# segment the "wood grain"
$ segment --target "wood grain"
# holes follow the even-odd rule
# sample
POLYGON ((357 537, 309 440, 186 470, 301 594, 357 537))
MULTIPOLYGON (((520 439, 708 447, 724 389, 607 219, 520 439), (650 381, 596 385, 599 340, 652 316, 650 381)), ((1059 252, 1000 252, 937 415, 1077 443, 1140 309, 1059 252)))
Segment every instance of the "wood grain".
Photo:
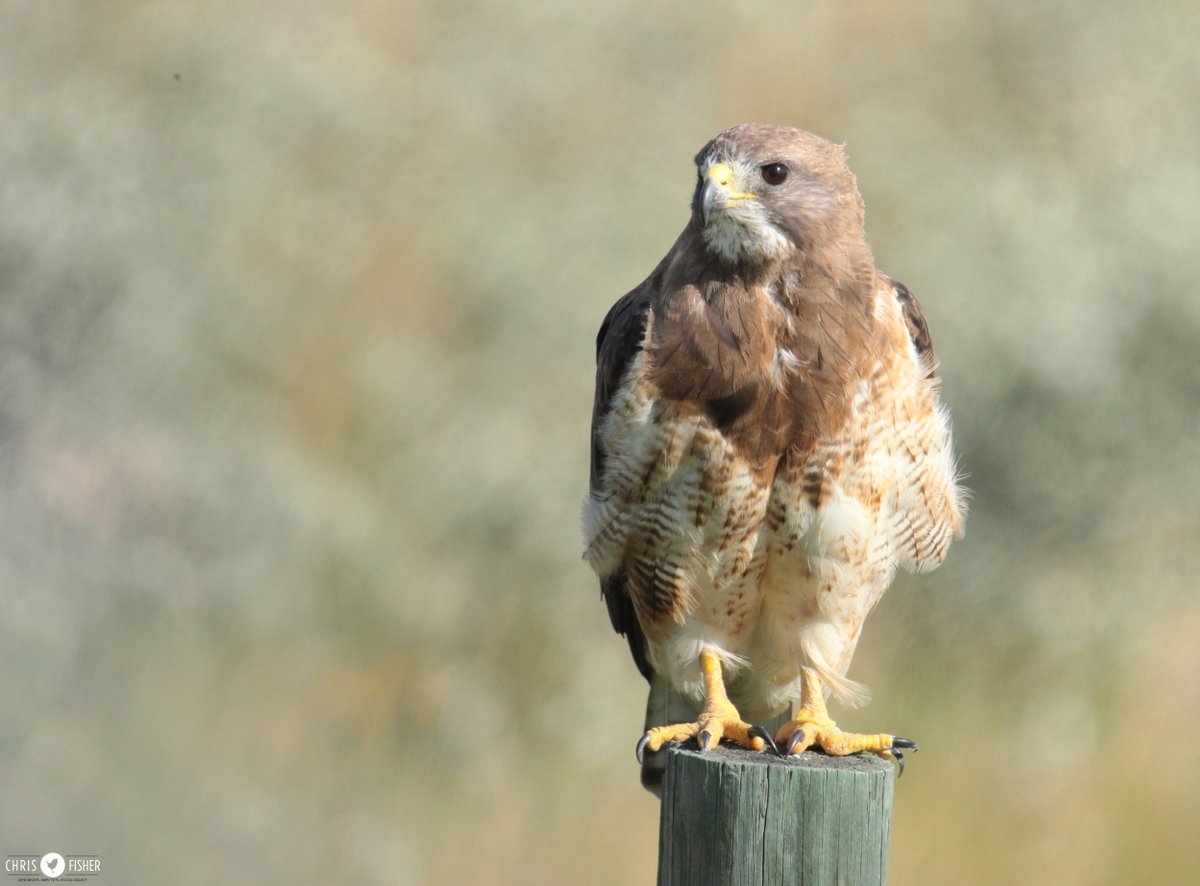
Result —
POLYGON ((811 751, 788 759, 724 747, 702 754, 693 748, 675 747, 668 750, 660 823, 659 886, 765 886, 769 884, 885 884, 895 775, 893 764, 874 756, 831 757, 811 751))

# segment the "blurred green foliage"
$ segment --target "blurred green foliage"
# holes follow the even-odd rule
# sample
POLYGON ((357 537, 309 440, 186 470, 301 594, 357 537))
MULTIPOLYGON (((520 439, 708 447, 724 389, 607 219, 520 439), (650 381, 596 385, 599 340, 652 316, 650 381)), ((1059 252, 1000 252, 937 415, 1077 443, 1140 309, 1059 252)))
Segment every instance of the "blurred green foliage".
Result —
POLYGON ((874 685, 876 702, 840 716, 845 726, 919 736, 923 750, 898 788, 892 871, 895 883, 1120 883, 1200 880, 1200 779, 1190 741, 1200 728, 1198 549, 1200 301, 1195 297, 1200 189, 1200 5, 1156 0, 1139 3, 912 0, 574 5, 548 2, 151 3, 5 2, 0 51, 0 852, 98 852, 108 883, 633 883, 653 878, 657 803, 639 788, 633 755, 644 691, 581 559, 576 516, 585 491, 594 333, 609 304, 651 270, 685 221, 695 152, 716 131, 748 119, 797 125, 849 144, 879 265, 914 289, 930 318, 974 505, 966 536, 935 575, 898 581, 871 621, 851 674, 874 685))

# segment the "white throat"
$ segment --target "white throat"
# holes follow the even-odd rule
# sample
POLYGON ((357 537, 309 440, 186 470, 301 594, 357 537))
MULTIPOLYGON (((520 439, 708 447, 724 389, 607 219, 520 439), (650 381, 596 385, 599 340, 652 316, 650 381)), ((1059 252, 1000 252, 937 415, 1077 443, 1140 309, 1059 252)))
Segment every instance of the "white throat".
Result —
POLYGON ((763 262, 779 259, 789 247, 789 240, 766 218, 760 201, 742 201, 715 213, 703 230, 703 238, 709 250, 727 261, 736 262, 749 259, 763 262))

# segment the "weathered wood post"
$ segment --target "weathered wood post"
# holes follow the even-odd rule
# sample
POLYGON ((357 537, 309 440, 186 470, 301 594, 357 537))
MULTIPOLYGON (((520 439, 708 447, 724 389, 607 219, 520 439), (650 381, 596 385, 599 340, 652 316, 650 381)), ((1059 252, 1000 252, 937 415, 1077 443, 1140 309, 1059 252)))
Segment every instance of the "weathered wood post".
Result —
POLYGON ((669 748, 661 806, 658 883, 662 886, 753 886, 804 884, 843 884, 861 886, 886 883, 895 766, 874 755, 831 757, 810 751, 790 759, 723 747, 704 753, 681 746, 669 748))

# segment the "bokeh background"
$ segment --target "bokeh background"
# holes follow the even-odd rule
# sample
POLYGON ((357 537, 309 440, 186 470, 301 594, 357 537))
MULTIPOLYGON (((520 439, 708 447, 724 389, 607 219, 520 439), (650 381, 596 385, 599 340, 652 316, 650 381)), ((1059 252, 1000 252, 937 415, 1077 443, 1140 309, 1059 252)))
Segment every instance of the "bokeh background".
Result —
POLYGON ((918 736, 923 748, 898 787, 891 878, 898 884, 1195 882, 1200 876, 1200 601, 1195 592, 1200 561, 1200 248, 1200 4, 1154 0, 1135 3, 881 0, 778 3, 344 2, 3 2, 0 22, 0 852, 99 853, 105 883, 646 883, 654 877, 657 801, 640 789, 632 747, 640 731, 644 690, 582 561, 577 512, 585 492, 595 330, 609 305, 651 270, 686 220, 695 151, 718 130, 747 119, 794 124, 848 144, 879 265, 919 294, 931 323, 973 500, 967 535, 935 575, 899 580, 871 619, 851 674, 875 688, 870 707, 840 714, 844 726, 918 736))

